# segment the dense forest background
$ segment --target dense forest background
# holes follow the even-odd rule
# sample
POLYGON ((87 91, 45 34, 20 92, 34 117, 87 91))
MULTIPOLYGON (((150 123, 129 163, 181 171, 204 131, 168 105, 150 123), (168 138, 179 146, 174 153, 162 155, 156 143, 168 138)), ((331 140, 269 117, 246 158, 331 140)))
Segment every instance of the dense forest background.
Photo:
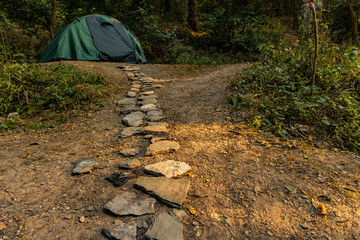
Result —
MULTIPOLYGON (((241 113, 251 126, 260 131, 268 130, 282 137, 296 137, 325 139, 341 147, 356 152, 360 151, 360 105, 359 96, 360 86, 359 38, 358 30, 360 6, 358 0, 325 0, 321 2, 314 2, 298 0, 251 1, 243 0, 221 1, 211 0, 134 0, 120 1, 108 0, 102 1, 34 0, 0 1, 0 60, 3 64, 0 75, 2 94, 0 98, 0 114, 4 115, 15 111, 21 114, 32 114, 36 112, 31 106, 38 105, 36 109, 57 109, 62 106, 66 109, 74 105, 55 99, 42 99, 39 104, 39 96, 34 93, 51 89, 42 82, 35 85, 45 87, 41 90, 29 88, 39 76, 47 76, 37 65, 28 65, 35 62, 56 33, 62 28, 80 16, 96 13, 108 15, 117 19, 126 24, 140 40, 150 63, 181 64, 220 64, 240 62, 251 62, 245 73, 232 81, 232 94, 228 99, 234 106, 234 114, 241 113)), ((63 94, 74 98, 76 91, 67 86, 63 94)), ((90 75, 91 83, 101 83, 99 78, 90 75)), ((61 67, 50 71, 76 72, 61 67)), ((3 123, 2 128, 10 127, 9 123, 3 123)), ((61 95, 59 91, 51 95, 61 95)))

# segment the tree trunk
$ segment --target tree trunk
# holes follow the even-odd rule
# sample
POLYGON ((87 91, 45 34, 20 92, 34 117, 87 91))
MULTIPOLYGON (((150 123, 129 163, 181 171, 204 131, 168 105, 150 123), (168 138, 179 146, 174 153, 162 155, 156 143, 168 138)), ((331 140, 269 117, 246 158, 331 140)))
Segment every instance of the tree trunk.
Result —
POLYGON ((318 23, 315 6, 313 2, 311 2, 310 5, 313 14, 314 28, 315 46, 314 53, 313 68, 312 85, 312 93, 313 93, 316 82, 316 72, 318 53, 319 38, 318 29, 318 23))
POLYGON ((359 38, 357 22, 357 18, 356 13, 351 2, 347 2, 346 4, 346 8, 347 7, 350 19, 350 25, 352 36, 353 44, 359 47, 360 46, 359 42, 359 38))
POLYGON ((195 0, 188 0, 188 16, 187 21, 189 25, 192 30, 197 32, 198 30, 196 15, 196 9, 197 1, 195 0))
POLYGON ((54 25, 56 14, 56 1, 54 0, 52 0, 52 8, 51 17, 50 26, 49 26, 51 41, 54 37, 54 25))

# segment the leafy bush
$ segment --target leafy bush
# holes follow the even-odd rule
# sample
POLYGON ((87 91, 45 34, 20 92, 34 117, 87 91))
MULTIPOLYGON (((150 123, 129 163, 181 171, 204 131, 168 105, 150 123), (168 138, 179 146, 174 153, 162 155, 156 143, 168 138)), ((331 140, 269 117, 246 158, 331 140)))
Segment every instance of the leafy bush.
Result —
POLYGON ((63 64, 52 65, 45 68, 41 66, 33 64, 30 65, 26 64, 4 64, 0 70, 0 116, 13 112, 18 112, 20 115, 25 114, 31 114, 50 109, 54 111, 58 110, 75 109, 96 101, 101 94, 100 88, 104 83, 103 77, 77 70, 72 66, 67 66, 63 64))
POLYGON ((246 107, 248 111, 247 119, 254 128, 267 129, 283 137, 287 137, 299 132, 296 126, 312 126, 305 129, 316 135, 331 138, 340 146, 358 152, 360 147, 360 62, 358 49, 335 45, 328 42, 322 43, 318 63, 316 79, 316 85, 312 86, 311 75, 312 66, 311 62, 313 51, 313 42, 309 41, 296 48, 285 46, 277 47, 265 45, 260 46, 263 56, 261 61, 248 67, 241 77, 235 81, 235 92, 231 99, 236 111, 246 107))

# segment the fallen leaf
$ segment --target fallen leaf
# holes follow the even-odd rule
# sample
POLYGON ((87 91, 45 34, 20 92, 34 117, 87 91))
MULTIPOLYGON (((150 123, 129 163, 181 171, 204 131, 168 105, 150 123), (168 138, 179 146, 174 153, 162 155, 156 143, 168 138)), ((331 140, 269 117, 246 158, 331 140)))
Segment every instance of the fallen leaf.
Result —
POLYGON ((198 211, 194 208, 190 206, 186 206, 186 207, 191 214, 194 215, 198 215, 198 211))
POLYGON ((23 219, 22 216, 14 216, 14 219, 17 221, 21 221, 23 219))
POLYGON ((319 206, 320 212, 317 214, 322 215, 327 215, 328 214, 326 210, 325 205, 322 203, 321 202, 319 206))
POLYGON ((4 223, 0 223, 0 231, 7 229, 6 225, 4 223))

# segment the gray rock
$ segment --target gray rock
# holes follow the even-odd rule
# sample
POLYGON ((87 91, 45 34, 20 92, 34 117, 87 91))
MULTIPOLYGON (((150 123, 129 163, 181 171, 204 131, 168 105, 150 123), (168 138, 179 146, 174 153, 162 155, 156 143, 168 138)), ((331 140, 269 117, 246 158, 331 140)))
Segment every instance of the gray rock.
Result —
POLYGON ((75 166, 72 172, 72 174, 82 174, 91 172, 99 163, 94 160, 96 159, 92 158, 85 158, 75 164, 75 166))
POLYGON ((179 209, 184 201, 186 197, 189 190, 190 185, 190 181, 187 179, 175 179, 163 177, 140 177, 136 182, 134 186, 144 191, 158 199, 168 205, 179 209))
POLYGON ((178 176, 182 175, 191 170, 191 167, 187 164, 183 162, 171 160, 166 161, 153 164, 148 165, 144 168, 147 173, 158 176, 165 176, 169 178, 178 176))
POLYGON ((149 95, 151 96, 145 95, 141 95, 139 98, 139 100, 142 100, 154 98, 158 98, 158 96, 154 94, 155 95, 149 95))
POLYGON ((128 169, 132 169, 137 168, 141 166, 141 162, 137 159, 132 159, 127 161, 119 163, 119 168, 128 169))
POLYGON ((120 137, 122 138, 129 137, 134 135, 139 134, 141 133, 143 128, 141 127, 127 127, 120 133, 120 137))
POLYGON ((145 234, 145 235, 148 239, 159 240, 183 240, 183 228, 182 224, 173 217, 166 213, 161 213, 155 217, 154 222, 152 225, 145 234))
POLYGON ((127 114, 133 112, 141 110, 135 105, 124 105, 120 107, 120 113, 127 114))
POLYGON ((129 215, 134 215, 138 216, 146 214, 154 213, 155 209, 154 205, 156 201, 155 199, 144 195, 139 195, 133 192, 124 192, 119 194, 113 199, 105 205, 105 209, 111 212, 116 215, 122 216, 129 215))
POLYGON ((129 157, 134 156, 140 153, 140 149, 138 148, 122 148, 124 149, 120 149, 120 154, 121 154, 126 157, 129 157))
POLYGON ((152 95, 156 92, 152 91, 145 91, 147 92, 142 92, 141 95, 152 95))
MULTIPOLYGON (((141 84, 135 83, 133 82, 131 86, 133 88, 140 89, 141 88, 141 84)), ((140 82, 139 81, 139 83, 140 83, 140 82)))
POLYGON ((137 93, 136 91, 129 91, 126 96, 132 98, 136 97, 137 93))
POLYGON ((162 112, 160 111, 148 111, 147 114, 149 116, 162 116, 162 112))
POLYGON ((169 130, 168 131, 167 127, 163 126, 145 126, 143 129, 142 134, 147 135, 145 134, 150 134, 154 135, 159 134, 168 134, 169 130))
POLYGON ((104 236, 111 240, 136 240, 136 229, 137 231, 136 223, 132 222, 128 223, 123 223, 116 219, 115 224, 102 228, 102 232, 104 236))
POLYGON ((148 126, 163 126, 167 127, 169 124, 165 122, 148 122, 148 126))
POLYGON ((129 105, 136 105, 137 101, 136 99, 132 98, 125 98, 123 99, 118 101, 117 104, 118 106, 129 105))
POLYGON ((149 116, 147 117, 149 122, 157 122, 163 120, 164 116, 149 116))
POLYGON ((133 87, 129 90, 137 93, 141 90, 139 88, 135 88, 133 87))
POLYGON ((149 99, 145 99, 143 100, 138 102, 139 105, 142 105, 155 104, 158 102, 156 98, 147 98, 149 99))
POLYGON ((135 75, 131 72, 127 72, 128 79, 129 78, 135 77, 133 76, 135 75))
POLYGON ((165 140, 169 140, 169 135, 165 134, 163 134, 161 135, 152 136, 151 138, 151 142, 152 144, 157 142, 160 141, 165 140))
POLYGON ((163 141, 159 141, 154 143, 150 145, 147 149, 146 155, 152 155, 164 153, 177 150, 181 147, 180 146, 177 142, 165 140, 163 141))
POLYGON ((180 221, 187 215, 185 211, 180 209, 181 210, 177 209, 172 209, 172 212, 171 210, 170 215, 174 217, 176 220, 180 221))
POLYGON ((123 122, 126 126, 131 127, 137 127, 143 124, 143 122, 144 114, 141 112, 132 112, 123 118, 123 122))
POLYGON ((141 110, 145 112, 150 111, 156 111, 157 109, 156 105, 154 104, 149 104, 141 106, 141 110))

